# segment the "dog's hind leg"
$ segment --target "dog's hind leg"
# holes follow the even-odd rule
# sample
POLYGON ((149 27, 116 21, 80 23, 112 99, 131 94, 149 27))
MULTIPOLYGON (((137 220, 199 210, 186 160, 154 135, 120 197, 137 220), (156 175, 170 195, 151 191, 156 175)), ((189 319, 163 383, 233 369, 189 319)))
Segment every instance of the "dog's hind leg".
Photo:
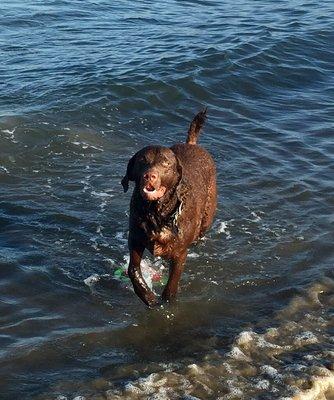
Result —
POLYGON ((200 237, 202 237, 209 228, 211 225, 216 211, 217 203, 217 192, 215 178, 212 178, 212 180, 209 185, 208 188, 208 195, 201 223, 200 237))

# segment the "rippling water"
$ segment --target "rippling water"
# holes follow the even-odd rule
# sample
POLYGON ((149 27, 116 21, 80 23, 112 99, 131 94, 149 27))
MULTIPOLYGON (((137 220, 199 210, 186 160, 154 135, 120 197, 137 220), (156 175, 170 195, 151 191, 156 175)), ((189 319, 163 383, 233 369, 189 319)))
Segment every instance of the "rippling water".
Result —
MULTIPOLYGON (((252 1, 175 0, 144 2, 94 0, 4 1, 0 5, 1 52, 0 145, 0 386, 2 399, 72 399, 80 395, 88 399, 333 399, 333 322, 330 315, 334 305, 333 248, 333 227, 334 7, 332 0, 252 1), (119 184, 129 157, 143 145, 183 141, 191 117, 205 104, 209 109, 209 119, 200 141, 213 155, 218 167, 219 207, 215 224, 204 240, 192 249, 182 281, 180 299, 176 308, 147 311, 126 284, 113 278, 115 269, 126 264, 127 211, 130 195, 124 195, 119 184)), ((159 268, 162 264, 147 256, 146 263, 159 268)))

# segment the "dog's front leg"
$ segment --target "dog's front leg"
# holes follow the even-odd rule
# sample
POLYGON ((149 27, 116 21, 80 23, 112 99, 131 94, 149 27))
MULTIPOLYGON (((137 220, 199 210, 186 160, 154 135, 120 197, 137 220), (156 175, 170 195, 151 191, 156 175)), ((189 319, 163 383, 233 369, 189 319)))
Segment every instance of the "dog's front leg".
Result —
POLYGON ((183 251, 176 256, 172 258, 170 267, 169 278, 166 286, 162 294, 162 300, 166 302, 170 302, 171 303, 175 301, 178 289, 180 278, 183 271, 186 258, 187 254, 187 250, 183 251))
POLYGON ((151 307, 157 304, 157 300, 155 295, 150 289, 144 279, 141 272, 140 264, 144 250, 144 246, 138 245, 132 245, 129 247, 130 253, 130 259, 128 271, 128 275, 132 282, 133 286, 135 292, 142 301, 147 305, 151 307))

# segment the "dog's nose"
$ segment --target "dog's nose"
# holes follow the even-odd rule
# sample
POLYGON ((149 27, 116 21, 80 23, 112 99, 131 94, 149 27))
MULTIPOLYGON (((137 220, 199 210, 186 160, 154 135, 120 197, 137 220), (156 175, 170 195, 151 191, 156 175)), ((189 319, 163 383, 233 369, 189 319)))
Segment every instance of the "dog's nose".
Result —
POLYGON ((144 175, 144 177, 145 181, 153 183, 157 181, 158 177, 158 174, 154 172, 146 172, 144 175))

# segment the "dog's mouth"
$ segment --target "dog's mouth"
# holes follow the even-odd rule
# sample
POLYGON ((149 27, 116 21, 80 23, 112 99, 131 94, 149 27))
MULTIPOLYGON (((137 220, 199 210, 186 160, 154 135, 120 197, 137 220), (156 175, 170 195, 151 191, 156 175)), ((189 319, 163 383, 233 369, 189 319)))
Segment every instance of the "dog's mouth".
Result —
POLYGON ((161 185, 159 188, 157 188, 151 184, 149 183, 142 188, 142 196, 147 200, 152 201, 157 200, 164 196, 164 195, 166 192, 166 187, 161 185))

